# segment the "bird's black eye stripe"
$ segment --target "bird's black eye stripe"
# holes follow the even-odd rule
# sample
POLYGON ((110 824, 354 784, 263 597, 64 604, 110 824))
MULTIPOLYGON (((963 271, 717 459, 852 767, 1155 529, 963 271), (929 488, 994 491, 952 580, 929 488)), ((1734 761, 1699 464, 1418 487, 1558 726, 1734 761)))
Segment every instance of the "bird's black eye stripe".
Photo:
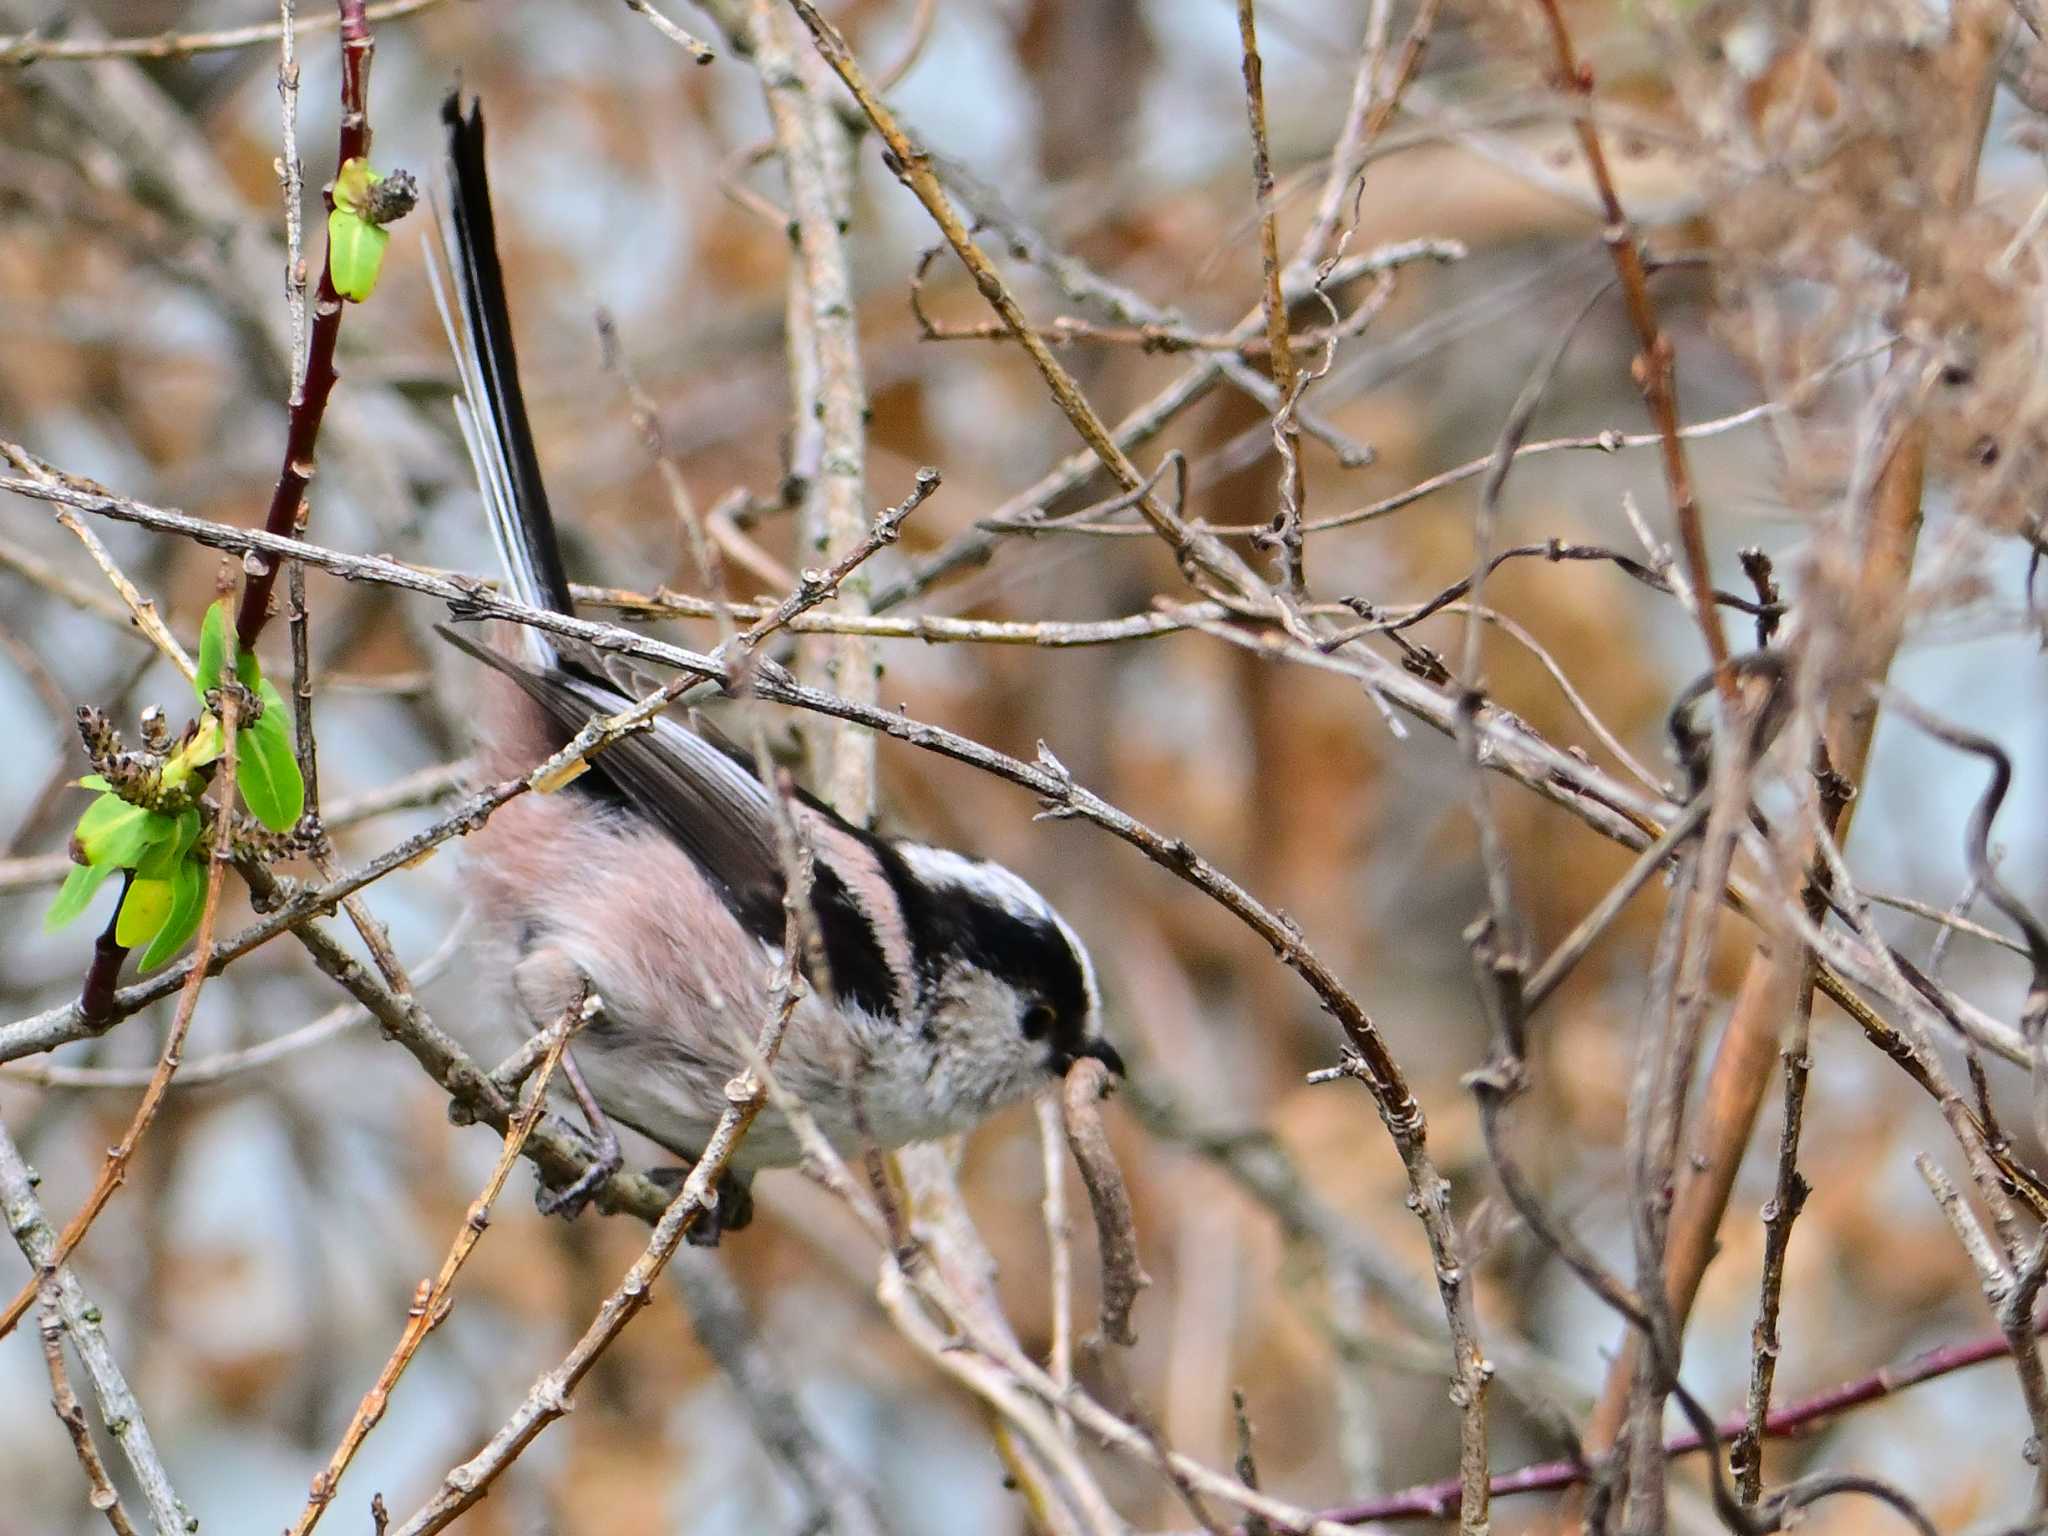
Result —
POLYGON ((999 905, 979 893, 954 886, 936 887, 918 878, 896 850, 877 844, 878 859, 895 890, 915 945, 920 976, 926 985, 944 972, 950 960, 963 960, 1033 997, 1035 1006, 1019 1017, 1019 1028, 1029 1039, 1049 1038, 1056 1054, 1074 1055, 1082 1051, 1090 1007, 1085 972, 1069 938, 1052 918, 999 905))
POLYGON ((816 864, 811 903, 816 917, 833 995, 842 1000, 853 1002, 878 1017, 894 1017, 898 1010, 897 985, 867 914, 863 913, 835 869, 821 860, 816 864))

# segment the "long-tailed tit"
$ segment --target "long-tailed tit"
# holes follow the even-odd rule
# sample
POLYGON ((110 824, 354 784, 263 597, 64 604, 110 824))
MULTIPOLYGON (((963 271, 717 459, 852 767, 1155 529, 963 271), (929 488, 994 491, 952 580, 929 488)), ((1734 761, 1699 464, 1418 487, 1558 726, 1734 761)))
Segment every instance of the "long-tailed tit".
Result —
MULTIPOLYGON (((666 715, 609 748, 563 790, 513 800, 471 838, 470 889, 482 920, 481 975, 510 978, 505 994, 478 1002, 526 1035, 559 1016, 587 985, 604 1005, 572 1047, 588 1092, 605 1113, 687 1159, 701 1152, 770 1003, 769 982, 786 936, 775 802, 745 757, 666 715)), ((840 1147, 892 1146, 960 1131, 1030 1094, 1083 1055, 1123 1068, 1102 1035, 1096 981, 1083 943, 1037 891, 1008 869, 957 852, 874 835, 805 797, 788 806, 816 867, 808 917, 824 962, 792 1018, 775 1072, 840 1147)), ((461 372, 460 418, 511 594, 532 606, 574 612, 522 397, 489 197, 480 109, 446 101, 449 202, 443 221, 456 302, 441 304, 461 372)), ((618 711, 640 693, 613 657, 518 626, 489 648, 449 636, 493 669, 475 701, 483 771, 495 777, 525 773, 595 716, 618 711)), ((796 1162, 800 1151, 789 1124, 769 1110, 754 1124, 734 1163, 739 1172, 796 1162)))

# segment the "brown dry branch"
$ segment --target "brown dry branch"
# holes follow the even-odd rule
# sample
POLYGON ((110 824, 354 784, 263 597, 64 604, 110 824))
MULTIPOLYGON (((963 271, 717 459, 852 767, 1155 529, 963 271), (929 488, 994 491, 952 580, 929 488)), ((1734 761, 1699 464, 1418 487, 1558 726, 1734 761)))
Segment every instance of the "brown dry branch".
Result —
MULTIPOLYGON (((1267 351, 1269 339, 1246 328, 1251 320, 1226 333, 1189 330, 1176 311, 1155 304, 1109 281, 984 194, 987 190, 958 177, 948 185, 981 224, 999 229, 1009 241, 1012 253, 1040 268, 1071 301, 1106 308, 1120 323, 1102 323, 1071 315, 1057 316, 1040 328, 1047 343, 1061 347, 1080 340, 1135 348, 1146 353, 1217 352, 1220 378, 1273 413, 1281 412, 1286 400, 1270 377, 1250 366, 1250 359, 1267 351)), ((930 318, 923 301, 926 276, 946 247, 929 247, 913 272, 909 298, 921 339, 932 341, 977 340, 1014 343, 1015 335, 1000 321, 943 324, 930 318)), ((1375 461, 1372 449, 1297 401, 1295 415, 1301 430, 1327 446, 1345 468, 1360 468, 1375 461)), ((1372 296, 1339 323, 1306 331, 1295 337, 1299 346, 1325 348, 1356 335, 1378 312, 1378 298, 1389 291, 1389 271, 1377 272, 1372 296)), ((1420 242, 1443 248, 1458 248, 1455 241, 1420 242)))
MULTIPOLYGON (((451 1471, 428 1504, 397 1528, 397 1536, 425 1536, 444 1528, 486 1495, 493 1480, 551 1423, 570 1411, 569 1394, 625 1326, 651 1300, 653 1283, 694 1226, 716 1206, 715 1184, 726 1168, 734 1148, 764 1101, 762 1093, 738 1081, 728 1089, 729 1105, 684 1186, 656 1224, 645 1251, 603 1303, 596 1317, 558 1367, 542 1375, 514 1415, 471 1459, 451 1471)), ((763 1053, 773 1051, 798 994, 792 988, 777 1019, 764 1030, 763 1053)))
MULTIPOLYGON (((1794 945, 1790 953, 1764 952, 1748 968, 1707 1080, 1705 1097, 1671 1215, 1667 1283, 1673 1319, 1682 1324, 1696 1295, 1779 1051, 1782 1023, 1804 1011, 1806 959, 1794 945)), ((1910 419, 1891 448, 1874 459, 1874 484, 1866 502, 1857 505, 1859 550, 1855 605, 1864 622, 1882 625, 1873 641, 1865 641, 1862 665, 1869 676, 1881 677, 1890 662, 1918 535, 1925 466, 1925 431, 1910 419)), ((1968 103, 1929 169, 1933 193, 1944 207, 1963 207, 1971 200, 1989 105, 1997 27, 1988 4, 1958 10, 1954 37, 1931 71, 1968 103)), ((1824 737, 1833 769, 1852 785, 1862 778, 1875 722, 1875 708, 1853 694, 1847 704, 1829 710, 1824 737)), ((1609 1373, 1606 1393, 1587 1431, 1587 1449, 1596 1455, 1614 1443, 1638 1361, 1632 1339, 1609 1373)), ((1767 1271, 1760 1311, 1767 1332, 1773 1311, 1781 1265, 1767 1271)), ((1795 1071, 1788 1080, 1788 1092, 1803 1097, 1803 1078, 1795 1071)), ((1757 1383, 1756 1402, 1768 1406, 1767 1377, 1757 1383)), ((1895 363, 1895 369, 1917 369, 1910 356, 1895 363)), ((1576 1507, 1568 1502, 1563 1519, 1576 1519, 1576 1507)), ((1850 807, 1843 805, 1839 819, 1845 827, 1850 807)))
POLYGON ((709 65, 717 56, 710 46, 669 19, 649 0, 622 0, 627 9, 648 22, 664 38, 682 48, 700 65, 709 65))
POLYGON ((1281 578, 1287 592, 1298 601, 1306 598, 1302 525, 1306 492, 1300 454, 1300 427, 1294 416, 1301 386, 1290 336, 1288 306, 1283 292, 1261 58, 1257 35, 1255 0, 1237 0, 1237 14, 1247 114, 1251 136, 1254 194, 1257 206, 1264 293, 1262 302, 1272 379, 1283 401, 1273 420, 1274 437, 1283 461, 1283 484, 1272 530, 1281 551, 1281 578))
POLYGON ((1128 1347, 1137 1343, 1129 1321, 1140 1292, 1152 1282, 1142 1266, 1129 1194, 1102 1123, 1099 1105, 1113 1087, 1103 1063, 1085 1057, 1068 1070, 1060 1100, 1067 1144, 1080 1171, 1094 1213, 1102 1270, 1101 1332, 1110 1342, 1128 1347))
MULTIPOLYGON (((865 638, 863 630, 846 627, 866 617, 864 600, 847 603, 847 579, 882 549, 896 542, 907 516, 939 488, 939 471, 926 466, 917 471, 911 492, 901 503, 884 511, 871 525, 848 541, 836 531, 827 544, 836 557, 832 566, 825 571, 801 570, 791 595, 762 615, 733 642, 740 656, 750 653, 775 632, 790 626, 819 605, 836 597, 842 606, 835 610, 833 627, 818 629, 818 633, 865 638)), ((856 658, 872 670, 865 646, 856 651, 841 651, 841 659, 856 658)))
MULTIPOLYGON (((1032 646, 1049 649, 1104 645, 1174 633, 1186 627, 1166 614, 1146 613, 1099 621, 965 619, 934 615, 848 615, 833 611, 795 614, 784 627, 797 634, 853 634, 882 639, 915 639, 931 644, 979 644, 1032 646)), ((636 616, 712 619, 723 617, 726 605, 716 600, 663 589, 649 595, 618 588, 575 587, 578 601, 636 616)), ((774 612, 773 605, 756 601, 731 602, 732 619, 763 620, 774 612)), ((1226 610, 1212 603, 1200 610, 1220 620, 1226 610)))
MULTIPOLYGON (((1679 438, 1689 442, 1713 437, 1750 425, 1771 421, 1803 410, 1808 394, 1862 363, 1887 352, 1898 343, 1893 338, 1857 348, 1799 380, 1782 396, 1717 417, 1680 426, 1679 438)), ((1384 518, 1436 493, 1485 475, 1495 462, 1492 451, 1428 477, 1403 490, 1352 510, 1309 519, 1304 526, 1304 533, 1322 533, 1384 518)), ((1605 454, 1663 445, 1661 432, 1627 433, 1611 428, 1602 431, 1522 443, 1515 448, 1515 460, 1561 452, 1594 452, 1605 454)), ((1210 528, 1218 537, 1251 539, 1266 531, 1266 524, 1216 523, 1210 528)), ((1149 537, 1149 531, 1136 527, 1094 530, 1106 536, 1149 537)), ((1028 526, 1019 525, 1018 532, 1031 532, 1028 526)))
MULTIPOLYGON (((134 625, 189 680, 193 674, 193 663, 157 613, 155 604, 143 598, 94 533, 76 518, 60 512, 57 521, 80 539, 127 605, 134 625)), ((40 474, 43 467, 39 465, 29 472, 40 474)))
MULTIPOLYGON (((1906 1040, 1861 999, 1854 987, 1870 986, 1902 1010, 1930 1014, 1937 1030, 1950 1030, 2007 1061, 2026 1066, 2033 1060, 2019 1031, 1922 975, 1909 984, 1898 969, 1898 954, 1865 928, 1852 936, 1806 922, 1801 904, 1782 891, 1736 875, 1724 897, 1736 912, 1788 926, 1816 951, 1815 986, 1851 1016, 1877 1046, 1935 1098, 1945 1101, 1939 1067, 1924 1036, 1906 1040), (1938 1000, 1939 1016, 1929 1013, 1930 998, 1938 1000)), ((1677 808, 1657 808, 1653 817, 1637 807, 1661 806, 1579 762, 1577 769, 1554 778, 1518 771, 1504 750, 1512 739, 1530 740, 1524 733, 1496 734, 1498 724, 1488 711, 1480 716, 1480 728, 1488 732, 1487 765, 1514 777, 1625 846, 1640 851, 1662 834, 1661 818, 1678 818, 1677 808), (1562 782, 1577 786, 1573 794, 1552 793, 1562 782), (1594 800, 1591 786, 1598 782, 1600 799, 1594 800)), ((1200 624, 1204 631, 1261 654, 1365 679, 1364 657, 1336 658, 1277 637, 1231 626, 1200 624)), ((1414 716, 1447 735, 1454 734, 1456 705, 1425 686, 1419 692, 1388 680, 1388 695, 1414 716)), ((2041 1182, 2016 1164, 2004 1167, 2008 1178, 2031 1190, 2041 1182)), ((1771 851, 1754 832, 1760 860, 1769 868, 1771 851)), ((1722 1133, 1711 1120, 1702 1135, 1722 1133)))
MULTIPOLYGON (((1298 628, 1301 619, 1224 545, 1165 506, 1114 440, 1075 382, 1028 326, 1007 285, 966 229, 931 169, 928 157, 914 147, 887 108, 874 96, 845 42, 808 0, 790 0, 824 55, 889 149, 891 169, 920 200, 975 281, 977 288, 1022 344, 1061 411, 1126 492, 1137 493, 1137 508, 1171 548, 1187 577, 1214 599, 1298 628)), ((1313 985, 1363 1063, 1365 1080, 1409 1176, 1413 1207, 1427 1234, 1453 1341, 1452 1398, 1461 1415, 1461 1464, 1468 1488, 1460 1525, 1466 1532, 1482 1532, 1486 1524, 1486 1384, 1491 1372, 1478 1340, 1476 1317, 1449 1210, 1450 1185, 1438 1175, 1426 1146, 1426 1122, 1420 1105, 1368 1013, 1304 947, 1292 925, 1248 903, 1225 903, 1265 935, 1285 961, 1313 985)), ((1070 792, 1058 807, 1083 815, 1070 792)), ((1091 815, 1100 824, 1119 830, 1110 820, 1091 815)))
MULTIPOLYGON (((985 562, 999 543, 994 526, 1026 527, 1039 520, 1048 504, 1080 487, 1105 465, 1093 442, 1064 459, 1041 479, 1011 498, 979 527, 955 537, 947 546, 916 563, 906 577, 877 595, 875 608, 884 612, 920 595, 952 573, 985 562)), ((1230 374, 1225 355, 1206 356, 1125 417, 1110 434, 1111 442, 1126 455, 1150 442, 1230 374)), ((1331 290, 1344 282, 1418 262, 1455 262, 1463 259, 1467 249, 1457 241, 1426 239, 1402 242, 1340 262, 1320 286, 1331 290)), ((1312 270, 1284 289, 1290 303, 1298 303, 1319 290, 1312 270)), ((1250 338, 1259 334, 1261 310, 1251 311, 1230 334, 1250 338)), ((1028 334, 1042 351, 1044 343, 1005 316, 1006 333, 1023 340, 1028 334)), ((1239 531, 1247 538, 1266 528, 1260 523, 1239 531)), ((1115 476, 1127 491, 1141 480, 1125 481, 1120 473, 1115 476)), ((1072 270, 1055 266, 1055 273, 1072 270)))
MULTIPOLYGON (((965 226, 931 166, 930 157, 914 146, 889 109, 875 96, 842 36, 807 0, 789 0, 792 7, 808 27, 819 50, 853 96, 886 145, 890 169, 925 207, 985 298, 1026 351, 1055 402, 1092 453, 1126 491, 1137 491, 1145 478, 1131 462, 1071 376, 1029 326, 1008 285, 965 226)), ((1263 587, 1241 561, 1208 535, 1192 529, 1152 494, 1139 497, 1137 507, 1189 570, 1218 585, 1222 594, 1256 606, 1263 587)))
MULTIPOLYGON (((1693 590, 1705 592, 1713 588, 1711 569, 1690 467, 1679 433, 1674 347, 1660 327, 1649 293, 1644 257, 1635 232, 1620 202, 1599 130, 1589 112, 1574 117, 1581 149, 1593 178, 1606 221, 1602 236, 1610 250, 1640 350, 1631 368, 1661 439, 1666 483, 1693 590)), ((1558 0, 1540 0, 1556 58, 1557 87, 1590 102, 1595 84, 1590 68, 1580 63, 1558 0)), ((1738 701, 1726 672, 1730 652, 1717 614, 1709 608, 1699 613, 1699 622, 1724 702, 1732 709, 1738 701)))
POLYGON ((2037 1517, 2048 1503, 2048 1467, 2043 1466, 2042 1446, 2048 1445, 2048 1377, 2035 1344, 2034 1306, 2048 1272, 2048 1241, 2037 1241, 2022 1267, 2016 1269, 2011 1253, 1993 1241, 1952 1183, 1926 1153, 1916 1154, 1915 1165, 1971 1261, 1987 1301, 1999 1323, 2015 1366, 2033 1430, 2025 1458, 2036 1467, 2034 1509, 2037 1517))

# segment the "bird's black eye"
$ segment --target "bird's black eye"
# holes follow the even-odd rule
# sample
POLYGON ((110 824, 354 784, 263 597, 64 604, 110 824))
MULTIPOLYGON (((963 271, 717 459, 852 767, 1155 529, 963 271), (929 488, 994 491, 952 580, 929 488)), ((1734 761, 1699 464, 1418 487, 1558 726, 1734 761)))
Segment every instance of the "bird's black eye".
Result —
POLYGON ((1021 1021, 1021 1029, 1027 1039, 1036 1040, 1043 1038, 1051 1032, 1058 1020, 1057 1011, 1048 1003, 1039 1000, 1025 1009, 1021 1021))

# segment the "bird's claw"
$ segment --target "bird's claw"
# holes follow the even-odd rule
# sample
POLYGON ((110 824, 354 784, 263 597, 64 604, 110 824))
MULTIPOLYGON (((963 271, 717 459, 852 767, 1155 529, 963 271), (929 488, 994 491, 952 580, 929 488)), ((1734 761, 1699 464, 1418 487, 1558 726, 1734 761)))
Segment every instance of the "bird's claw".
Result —
MULTIPOLYGON (((718 1247, 725 1231, 741 1231, 753 1222, 754 1208, 750 1178, 728 1169, 721 1176, 715 1188, 715 1203, 687 1233, 686 1240, 693 1246, 707 1248, 718 1247)), ((687 1165, 650 1169, 647 1176, 664 1190, 671 1200, 680 1193, 691 1171, 687 1165)))

